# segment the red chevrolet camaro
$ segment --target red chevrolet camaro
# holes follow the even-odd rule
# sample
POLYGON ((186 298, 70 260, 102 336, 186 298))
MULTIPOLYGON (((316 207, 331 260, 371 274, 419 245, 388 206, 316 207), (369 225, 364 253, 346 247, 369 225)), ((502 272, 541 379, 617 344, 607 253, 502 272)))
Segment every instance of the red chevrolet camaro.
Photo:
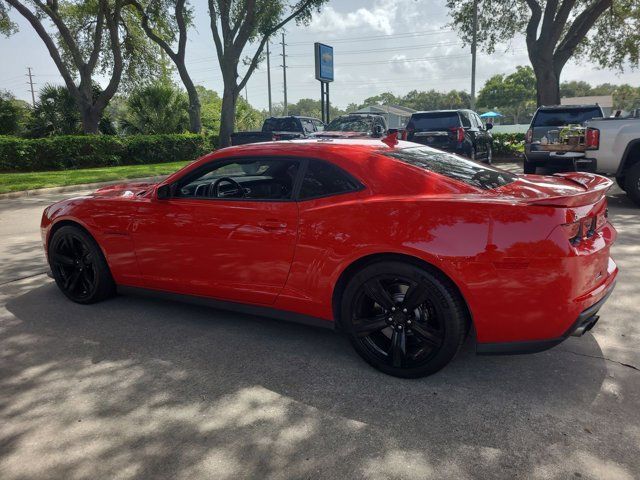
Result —
POLYGON ((54 280, 65 295, 77 303, 91 303, 108 298, 121 288, 190 299, 240 311, 323 325, 346 332, 358 353, 373 366, 395 376, 414 377, 435 373, 454 357, 471 328, 475 330, 478 353, 523 353, 543 350, 591 328, 598 318, 596 314, 612 290, 618 269, 608 253, 617 233, 607 219, 606 193, 612 181, 586 172, 547 176, 517 175, 430 148, 389 138, 381 140, 315 140, 256 144, 222 149, 195 161, 158 184, 127 184, 102 188, 92 194, 62 201, 45 209, 42 219, 42 236, 54 280))

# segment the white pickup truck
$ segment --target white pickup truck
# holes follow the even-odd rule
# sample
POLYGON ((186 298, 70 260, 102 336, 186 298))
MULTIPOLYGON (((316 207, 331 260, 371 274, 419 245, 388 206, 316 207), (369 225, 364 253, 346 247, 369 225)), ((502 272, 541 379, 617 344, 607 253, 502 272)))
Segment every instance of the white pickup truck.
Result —
POLYGON ((582 168, 615 177, 618 184, 636 204, 640 205, 640 118, 632 117, 628 118, 599 118, 589 120, 583 123, 587 128, 586 136, 587 140, 587 150, 583 153, 573 153, 575 163, 577 167, 582 168))

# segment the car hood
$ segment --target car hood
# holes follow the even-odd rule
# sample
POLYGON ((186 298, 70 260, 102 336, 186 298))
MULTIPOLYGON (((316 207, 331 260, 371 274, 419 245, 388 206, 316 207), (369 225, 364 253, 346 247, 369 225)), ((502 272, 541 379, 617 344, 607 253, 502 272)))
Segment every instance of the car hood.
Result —
POLYGON ((564 173, 552 175, 519 175, 515 181, 494 190, 496 194, 518 198, 527 203, 541 205, 566 206, 573 206, 586 205, 598 201, 612 185, 612 180, 602 176, 588 173, 564 173))
POLYGON ((140 195, 148 190, 157 183, 151 182, 129 182, 127 183, 123 183, 111 185, 99 188, 91 195, 95 197, 131 197, 140 195))

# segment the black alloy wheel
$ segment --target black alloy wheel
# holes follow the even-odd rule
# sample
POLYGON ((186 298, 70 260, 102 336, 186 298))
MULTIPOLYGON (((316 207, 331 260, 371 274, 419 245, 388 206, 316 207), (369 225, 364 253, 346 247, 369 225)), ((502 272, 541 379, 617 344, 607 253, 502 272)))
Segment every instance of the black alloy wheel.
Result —
POLYGON ((467 330, 464 305, 452 285, 438 274, 428 272, 413 265, 396 262, 384 262, 368 266, 353 278, 345 290, 342 313, 352 342, 356 350, 366 361, 383 372, 400 377, 420 377, 434 373, 446 365, 456 354, 466 335, 467 330))
POLYGON ((99 248, 93 239, 80 228, 73 226, 65 226, 55 231, 50 242, 48 251, 49 261, 53 276, 58 286, 67 297, 75 302, 85 304, 93 303, 107 298, 115 292, 115 286, 105 260, 99 248))

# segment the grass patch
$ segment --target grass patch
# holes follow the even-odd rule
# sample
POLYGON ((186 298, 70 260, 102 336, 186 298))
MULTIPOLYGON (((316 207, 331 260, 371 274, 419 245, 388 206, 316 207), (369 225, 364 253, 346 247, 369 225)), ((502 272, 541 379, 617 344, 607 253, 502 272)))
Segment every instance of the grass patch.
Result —
POLYGON ((163 175, 167 175, 176 171, 190 162, 184 161, 177 162, 111 167, 56 171, 20 173, 0 173, 0 193, 4 193, 50 187, 54 187, 113 181, 163 175))

